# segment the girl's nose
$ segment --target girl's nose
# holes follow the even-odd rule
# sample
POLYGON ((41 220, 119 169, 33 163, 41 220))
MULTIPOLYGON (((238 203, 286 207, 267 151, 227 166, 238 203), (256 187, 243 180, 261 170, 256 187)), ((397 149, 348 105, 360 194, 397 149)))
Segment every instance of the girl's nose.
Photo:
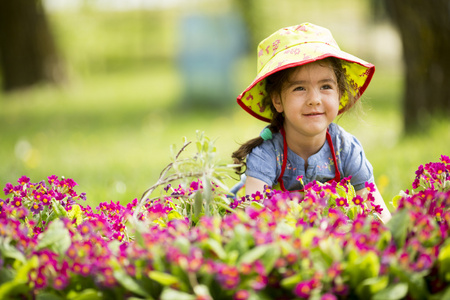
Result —
POLYGON ((320 104, 321 100, 321 97, 320 92, 314 89, 310 91, 310 95, 309 95, 307 104, 310 106, 314 106, 320 104))

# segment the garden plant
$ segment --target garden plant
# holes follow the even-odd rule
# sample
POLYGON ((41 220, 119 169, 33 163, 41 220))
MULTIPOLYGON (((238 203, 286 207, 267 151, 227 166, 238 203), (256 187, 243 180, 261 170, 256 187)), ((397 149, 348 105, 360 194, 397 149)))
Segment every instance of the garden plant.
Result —
POLYGON ((172 149, 172 161, 162 172, 157 182, 137 198, 126 204, 110 201, 101 202, 95 209, 85 204, 86 194, 76 191, 77 183, 72 179, 52 175, 38 183, 23 175, 16 183, 6 183, 0 205, 0 299, 247 299, 450 299, 450 158, 443 154, 437 162, 430 162, 418 167, 413 185, 391 200, 395 210, 390 221, 384 225, 377 217, 380 208, 372 202, 373 185, 366 183, 368 197, 357 197, 348 177, 337 183, 311 183, 306 185, 304 193, 275 191, 268 186, 264 192, 236 199, 227 195, 228 187, 222 182, 233 173, 233 165, 220 165, 216 160, 214 142, 198 132, 195 155, 183 155, 191 143, 185 142, 179 151, 172 149))

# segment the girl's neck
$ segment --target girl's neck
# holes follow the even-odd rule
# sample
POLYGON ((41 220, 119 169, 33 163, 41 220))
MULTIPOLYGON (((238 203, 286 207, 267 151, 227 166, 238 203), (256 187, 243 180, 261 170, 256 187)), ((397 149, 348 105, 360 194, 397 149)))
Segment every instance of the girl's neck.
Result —
POLYGON ((307 167, 308 159, 309 157, 317 153, 321 149, 324 144, 326 140, 326 131, 325 131, 319 135, 309 136, 302 135, 297 132, 289 130, 285 128, 286 137, 286 141, 289 148, 295 153, 304 159, 306 165, 307 167))

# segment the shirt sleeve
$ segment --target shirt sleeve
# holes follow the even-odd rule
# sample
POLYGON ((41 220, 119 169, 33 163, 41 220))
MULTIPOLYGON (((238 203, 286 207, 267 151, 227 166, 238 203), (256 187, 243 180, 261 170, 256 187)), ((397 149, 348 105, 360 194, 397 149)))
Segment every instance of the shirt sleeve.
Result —
POLYGON ((270 186, 273 186, 276 181, 277 177, 277 172, 276 168, 277 164, 276 159, 276 155, 274 149, 264 142, 261 146, 255 147, 249 155, 248 155, 246 163, 247 167, 246 171, 246 175, 260 180, 264 182, 270 186))
POLYGON ((366 157, 362 146, 358 140, 353 136, 347 133, 348 135, 346 138, 345 145, 343 151, 343 169, 345 177, 351 176, 351 183, 354 187, 356 191, 363 189, 365 186, 365 182, 374 182, 373 170, 372 166, 366 157))

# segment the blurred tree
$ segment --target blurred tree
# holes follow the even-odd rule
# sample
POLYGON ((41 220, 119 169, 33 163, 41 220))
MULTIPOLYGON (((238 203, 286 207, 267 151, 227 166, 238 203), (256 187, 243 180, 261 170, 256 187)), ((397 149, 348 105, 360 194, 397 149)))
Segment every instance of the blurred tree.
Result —
POLYGON ((27 87, 39 82, 60 82, 64 77, 64 73, 57 52, 53 37, 49 27, 44 9, 40 0, 0 0, 0 66, 2 73, 3 90, 6 91, 27 87))
POLYGON ((428 127, 432 117, 441 115, 447 118, 450 114, 450 4, 450 0, 431 0, 427 1, 421 0, 383 0, 387 14, 398 29, 403 45, 403 54, 406 73, 404 99, 404 125, 406 133, 411 133, 428 127))

